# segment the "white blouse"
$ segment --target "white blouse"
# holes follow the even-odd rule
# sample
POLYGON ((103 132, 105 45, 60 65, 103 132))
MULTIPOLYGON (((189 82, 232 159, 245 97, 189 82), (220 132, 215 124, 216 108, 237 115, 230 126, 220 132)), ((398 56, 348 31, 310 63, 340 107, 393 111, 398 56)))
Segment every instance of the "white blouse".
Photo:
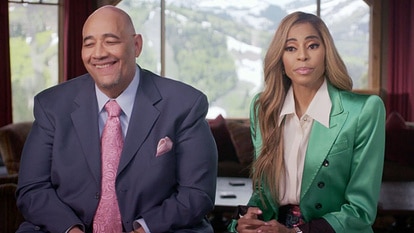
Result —
POLYGON ((292 87, 289 89, 281 112, 279 124, 281 124, 283 118, 285 118, 283 140, 284 138, 284 154, 285 170, 284 179, 281 180, 279 190, 279 201, 280 205, 293 204, 297 205, 300 201, 300 196, 304 163, 310 134, 314 119, 329 129, 329 118, 332 104, 328 92, 326 79, 313 98, 308 108, 303 116, 299 119, 296 113, 295 108, 294 96, 292 87))

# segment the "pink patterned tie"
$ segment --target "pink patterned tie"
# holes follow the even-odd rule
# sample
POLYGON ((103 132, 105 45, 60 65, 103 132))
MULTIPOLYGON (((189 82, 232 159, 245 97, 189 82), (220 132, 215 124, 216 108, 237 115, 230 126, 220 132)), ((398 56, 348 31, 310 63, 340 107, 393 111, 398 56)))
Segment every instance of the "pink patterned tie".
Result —
POLYGON ((102 135, 101 143, 102 155, 102 179, 101 198, 94 218, 93 227, 93 233, 117 233, 122 232, 122 224, 115 188, 115 181, 119 160, 123 145, 123 139, 121 126, 119 117, 121 112, 121 108, 116 101, 112 100, 106 103, 105 108, 108 113, 108 117, 102 135))

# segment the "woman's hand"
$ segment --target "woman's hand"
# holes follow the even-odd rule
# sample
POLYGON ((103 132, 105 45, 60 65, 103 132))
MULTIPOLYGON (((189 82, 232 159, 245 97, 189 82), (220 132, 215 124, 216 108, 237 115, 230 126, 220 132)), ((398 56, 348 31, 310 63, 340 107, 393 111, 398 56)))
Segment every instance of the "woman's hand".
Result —
POLYGON ((236 228, 239 233, 292 233, 296 232, 292 229, 290 229, 276 221, 277 220, 272 220, 268 222, 263 221, 258 219, 258 216, 262 214, 262 212, 259 208, 255 207, 249 207, 246 214, 240 217, 237 224, 237 228, 236 228))
POLYGON ((262 214, 262 212, 259 208, 255 207, 249 207, 245 215, 241 216, 237 224, 237 228, 236 228, 239 233, 250 233, 257 232, 257 230, 260 226, 264 226, 266 223, 263 221, 258 219, 258 216, 262 214))
POLYGON ((290 229, 276 221, 277 220, 272 220, 268 222, 265 222, 265 225, 259 227, 255 232, 266 233, 296 233, 294 229, 290 229))
POLYGON ((68 233, 82 233, 85 231, 83 231, 77 226, 75 226, 69 230, 68 233))
POLYGON ((139 227, 139 228, 130 232, 131 233, 145 233, 145 229, 144 231, 143 227, 139 227))

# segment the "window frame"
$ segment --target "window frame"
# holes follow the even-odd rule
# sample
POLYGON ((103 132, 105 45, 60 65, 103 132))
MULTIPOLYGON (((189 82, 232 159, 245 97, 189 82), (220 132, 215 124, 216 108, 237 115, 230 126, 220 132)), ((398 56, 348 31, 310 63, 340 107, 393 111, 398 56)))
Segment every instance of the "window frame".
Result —
MULTIPOLYGON (((57 77, 52 84, 53 85, 60 83, 63 72, 63 42, 60 38, 61 38, 63 30, 63 26, 64 24, 62 20, 63 14, 60 12, 63 8, 61 3, 65 0, 56 0, 45 2, 45 0, 8 0, 7 5, 10 11, 10 4, 24 6, 35 5, 36 7, 40 6, 41 7, 56 7, 56 12, 58 21, 56 27, 57 25, 56 31, 58 39, 57 47, 56 51, 57 67, 57 77)), ((12 122, 21 121, 22 119, 18 119, 19 115, 21 118, 22 114, 13 114, 14 110, 17 107, 12 105, 14 101, 13 94, 11 94, 11 100, 12 98, 11 105, 13 106, 12 111, 12 122)), ((10 87, 13 91, 13 79, 12 81, 13 72, 14 71, 10 70, 10 87)), ((11 53, 10 54, 10 66, 12 66, 11 53)), ((24 118, 23 121, 29 120, 24 118)), ((46 87, 42 86, 41 89, 46 87)), ((12 48, 10 46, 9 50, 12 48)), ((10 17, 9 15, 9 21, 10 17)), ((9 36, 10 41, 10 35, 9 36)), ((10 25, 10 20, 9 24, 10 25)), ((32 88, 35 89, 37 88, 32 88)), ((27 115, 22 115, 25 116, 27 115)))
MULTIPOLYGON (((381 18, 382 12, 382 4, 381 0, 360 0, 365 2, 370 8, 370 27, 369 50, 369 65, 368 74, 370 86, 368 89, 354 89, 355 92, 380 95, 382 86, 381 73, 381 53, 384 52, 381 48, 382 36, 382 30, 381 32, 382 24, 381 18)), ((160 0, 161 14, 161 21, 160 26, 161 30, 160 41, 160 56, 161 62, 160 74, 164 76, 165 74, 165 40, 166 42, 165 33, 165 0, 160 0)), ((64 67, 63 63, 64 57, 63 53, 64 49, 63 40, 59 39, 58 60, 59 65, 58 80, 59 83, 64 81, 64 67)), ((63 0, 58 0, 59 29, 58 30, 59 38, 63 38, 64 32, 64 15, 63 0)), ((8 2, 15 3, 39 4, 50 5, 57 5, 54 3, 43 2, 43 0, 38 0, 38 2, 30 2, 26 0, 8 0, 8 2)), ((123 0, 96 0, 97 6, 99 7, 107 4, 116 5, 123 0)), ((321 0, 315 0, 317 4, 317 10, 316 8, 317 15, 320 15, 320 8, 321 0)))

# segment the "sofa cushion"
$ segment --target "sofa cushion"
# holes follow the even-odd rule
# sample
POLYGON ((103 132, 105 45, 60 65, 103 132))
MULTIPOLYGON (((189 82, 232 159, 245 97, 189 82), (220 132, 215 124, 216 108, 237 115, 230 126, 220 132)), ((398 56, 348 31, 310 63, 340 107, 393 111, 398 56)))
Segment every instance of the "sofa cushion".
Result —
POLYGON ((16 205, 16 198, 15 194, 17 186, 18 178, 18 174, 6 176, 0 176, 0 232, 16 232, 19 226, 24 220, 23 216, 21 214, 16 205))
POLYGON ((247 166, 243 165, 236 161, 222 161, 218 163, 218 172, 217 176, 222 177, 240 177, 249 178, 250 166, 247 166))
POLYGON ((17 123, 12 123, 4 126, 0 128, 0 153, 2 157, 3 162, 6 167, 8 174, 17 174, 19 171, 21 153, 26 139, 32 127, 33 122, 19 122, 17 123))
POLYGON ((385 159, 388 160, 398 162, 402 164, 414 166, 414 147, 412 146, 414 141, 414 129, 396 129, 394 130, 387 130, 386 133, 385 156, 385 159))
POLYGON ((233 144, 236 151, 236 154, 240 163, 243 165, 250 165, 253 160, 253 145, 251 137, 249 122, 237 121, 229 121, 227 125, 230 135, 233 144))
POLYGON ((385 159, 388 161, 396 162, 402 165, 407 165, 414 166, 414 148, 412 145, 414 141, 414 129, 410 129, 407 125, 404 119, 400 114, 396 112, 392 112, 388 117, 386 122, 385 159))
POLYGON ((386 121, 386 130, 407 129, 408 128, 403 117, 397 112, 392 112, 388 117, 386 121))
POLYGON ((209 119, 208 121, 211 131, 216 142, 218 153, 218 161, 226 161, 224 160, 238 161, 238 159, 236 155, 236 152, 231 139, 230 134, 227 127, 226 122, 226 121, 221 114, 214 119, 209 119))

